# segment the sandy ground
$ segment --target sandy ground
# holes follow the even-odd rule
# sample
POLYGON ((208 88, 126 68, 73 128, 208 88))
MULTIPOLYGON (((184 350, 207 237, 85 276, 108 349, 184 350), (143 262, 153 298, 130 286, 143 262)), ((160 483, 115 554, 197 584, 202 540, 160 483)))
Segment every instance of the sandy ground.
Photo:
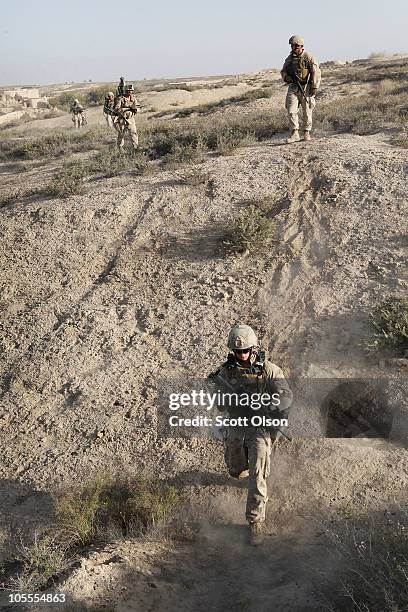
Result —
MULTIPOLYGON (((69 609, 144 610, 247 610, 261 612, 273 609, 303 611, 324 609, 324 593, 334 586, 338 561, 327 539, 327 520, 348 503, 361 504, 371 512, 405 496, 408 468, 406 453, 407 418, 397 392, 405 386, 406 370, 400 363, 368 359, 361 346, 371 305, 388 293, 407 293, 407 210, 405 185, 408 151, 391 146, 389 132, 368 136, 316 133, 314 141, 288 147, 281 138, 242 148, 232 157, 209 157, 199 168, 211 176, 211 186, 186 186, 181 179, 186 169, 161 170, 142 177, 127 175, 91 182, 85 195, 62 199, 30 198, 2 207, 1 280, 2 335, 0 360, 2 387, 0 420, 2 517, 28 525, 46 522, 52 511, 49 491, 114 465, 135 473, 145 470, 178 483, 199 525, 192 542, 124 541, 91 551, 57 588, 73 597, 69 609), (244 539, 245 482, 239 487, 224 474, 221 444, 207 437, 178 438, 161 430, 168 411, 166 393, 202 380, 226 357, 226 332, 237 318, 249 322, 258 330, 273 361, 282 366, 287 375, 325 381, 325 395, 337 387, 339 378, 386 379, 395 419, 390 444, 361 439, 345 441, 312 439, 322 433, 318 399, 296 395, 291 419, 294 442, 279 444, 273 458, 267 526, 269 535, 262 550, 247 549, 244 539), (271 197, 280 240, 271 252, 250 257, 226 255, 221 244, 224 231, 250 198, 271 197)), ((1 163, 0 172, 8 185, 39 184, 50 176, 56 161, 44 166, 36 163, 1 163)), ((34 122, 41 128, 68 127, 69 117, 34 122)), ((88 112, 90 125, 103 121, 99 108, 88 112)), ((253 104, 278 104, 284 93, 277 90, 276 97, 253 104)), ((14 131, 19 136, 28 128, 20 127, 14 131)))

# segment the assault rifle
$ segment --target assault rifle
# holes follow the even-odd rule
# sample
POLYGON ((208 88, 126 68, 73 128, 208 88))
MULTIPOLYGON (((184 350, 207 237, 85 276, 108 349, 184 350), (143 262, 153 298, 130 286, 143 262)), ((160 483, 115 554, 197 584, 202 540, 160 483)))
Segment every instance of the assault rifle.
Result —
MULTIPOLYGON (((306 95, 305 89, 304 89, 298 76, 294 70, 290 75, 293 79, 296 85, 302 96, 308 104, 310 108, 311 106, 310 99, 311 98, 306 95)), ((309 78, 309 76, 308 75, 308 79, 305 87, 307 87, 309 78)))

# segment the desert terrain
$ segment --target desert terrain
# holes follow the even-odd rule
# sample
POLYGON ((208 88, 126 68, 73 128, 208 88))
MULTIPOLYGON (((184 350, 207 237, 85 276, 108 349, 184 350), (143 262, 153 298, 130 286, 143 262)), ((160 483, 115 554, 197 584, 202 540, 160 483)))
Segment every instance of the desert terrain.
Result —
MULTIPOLYGON (((1 463, 1 609, 47 610, 47 604, 12 605, 6 597, 19 586, 23 592, 66 593, 66 610, 153 611, 247 611, 380 610, 385 602, 367 603, 346 591, 348 558, 336 540, 361 519, 407 525, 408 429, 406 398, 408 349, 367 351, 371 312, 383 299, 407 297, 407 168, 408 58, 403 56, 324 66, 312 141, 286 145, 285 93, 278 70, 209 79, 141 84, 137 96, 143 108, 137 117, 141 147, 136 156, 115 153, 115 133, 106 126, 100 103, 86 108, 88 124, 78 135, 73 129, 70 115, 63 107, 27 113, 1 125, 0 189, 1 241, 1 463), (273 449, 266 537, 262 547, 252 548, 246 544, 244 511, 247 484, 229 478, 223 463, 223 445, 207 431, 180 435, 166 428, 169 393, 206 385, 207 375, 225 360, 227 332, 237 319, 256 328, 271 360, 281 366, 296 391, 290 419, 290 441, 282 438, 273 449), (154 525, 147 533, 114 533, 77 548, 61 571, 42 584, 30 582, 30 568, 21 559, 21 548, 55 521, 55 499, 61 491, 102 474, 146 475, 177 490, 177 509, 164 526, 154 525), (386 436, 372 424, 330 434, 322 409, 323 399, 351 391, 356 412, 373 385, 382 392, 380 410, 389 417, 386 436), (226 245, 238 218, 254 208, 274 227, 274 242, 232 250, 226 245)), ((106 86, 101 84, 42 88, 52 104, 64 92, 76 97, 106 86)), ((407 591, 399 601, 390 599, 388 610, 407 610, 407 591)))

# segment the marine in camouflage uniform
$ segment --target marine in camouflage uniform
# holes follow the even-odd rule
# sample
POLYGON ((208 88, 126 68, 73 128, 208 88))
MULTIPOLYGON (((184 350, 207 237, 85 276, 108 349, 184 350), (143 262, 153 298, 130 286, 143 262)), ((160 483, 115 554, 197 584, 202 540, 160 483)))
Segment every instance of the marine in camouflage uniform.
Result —
POLYGON ((267 478, 270 472, 270 460, 272 445, 281 433, 264 426, 255 426, 250 423, 250 418, 256 415, 272 418, 286 418, 292 401, 292 393, 281 369, 272 362, 263 360, 258 348, 258 340, 251 327, 237 322, 230 331, 228 339, 228 347, 231 351, 226 362, 210 375, 209 380, 224 394, 233 393, 249 395, 256 393, 278 394, 279 406, 270 406, 255 410, 249 406, 231 402, 228 406, 218 406, 221 411, 226 410, 230 418, 248 417, 248 425, 225 427, 225 460, 230 476, 237 478, 243 478, 249 475, 246 509, 246 518, 249 524, 251 544, 259 544, 262 536, 262 526, 265 520, 265 514, 267 499, 267 478))
POLYGON ((83 106, 80 104, 78 99, 75 99, 71 106, 72 120, 74 124, 74 129, 78 129, 82 126, 86 125, 85 115, 83 106))
POLYGON ((114 106, 114 96, 113 92, 108 92, 105 98, 104 104, 103 111, 107 125, 108 129, 109 128, 113 127, 112 114, 112 113, 114 106))
POLYGON ((289 40, 292 50, 290 54, 286 59, 281 71, 281 75, 285 83, 289 85, 286 98, 285 106, 288 114, 291 130, 291 134, 287 141, 289 143, 300 141, 299 130, 299 119, 298 115, 300 106, 302 108, 303 132, 303 136, 304 140, 310 140, 310 132, 312 128, 312 116, 315 105, 315 96, 321 83, 321 72, 318 64, 314 56, 304 50, 304 41, 302 37, 298 35, 294 35, 289 40), (299 84, 302 88, 305 95, 301 91, 299 84))
POLYGON ((134 150, 138 148, 138 134, 135 121, 135 115, 139 110, 139 105, 133 93, 134 90, 133 85, 127 85, 124 96, 120 96, 116 98, 113 108, 113 125, 117 132, 117 144, 120 150, 124 147, 125 135, 127 132, 130 136, 134 150))

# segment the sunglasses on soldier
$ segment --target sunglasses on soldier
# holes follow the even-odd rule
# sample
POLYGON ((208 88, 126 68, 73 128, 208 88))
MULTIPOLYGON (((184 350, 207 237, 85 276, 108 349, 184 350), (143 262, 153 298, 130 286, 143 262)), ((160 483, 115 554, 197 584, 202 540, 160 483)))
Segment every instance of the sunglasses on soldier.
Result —
POLYGON ((299 48, 303 48, 305 46, 303 45, 298 44, 294 44, 291 46, 299 48))
POLYGON ((234 349, 234 353, 237 354, 241 354, 245 353, 250 352, 251 349, 249 348, 245 349, 234 349))

